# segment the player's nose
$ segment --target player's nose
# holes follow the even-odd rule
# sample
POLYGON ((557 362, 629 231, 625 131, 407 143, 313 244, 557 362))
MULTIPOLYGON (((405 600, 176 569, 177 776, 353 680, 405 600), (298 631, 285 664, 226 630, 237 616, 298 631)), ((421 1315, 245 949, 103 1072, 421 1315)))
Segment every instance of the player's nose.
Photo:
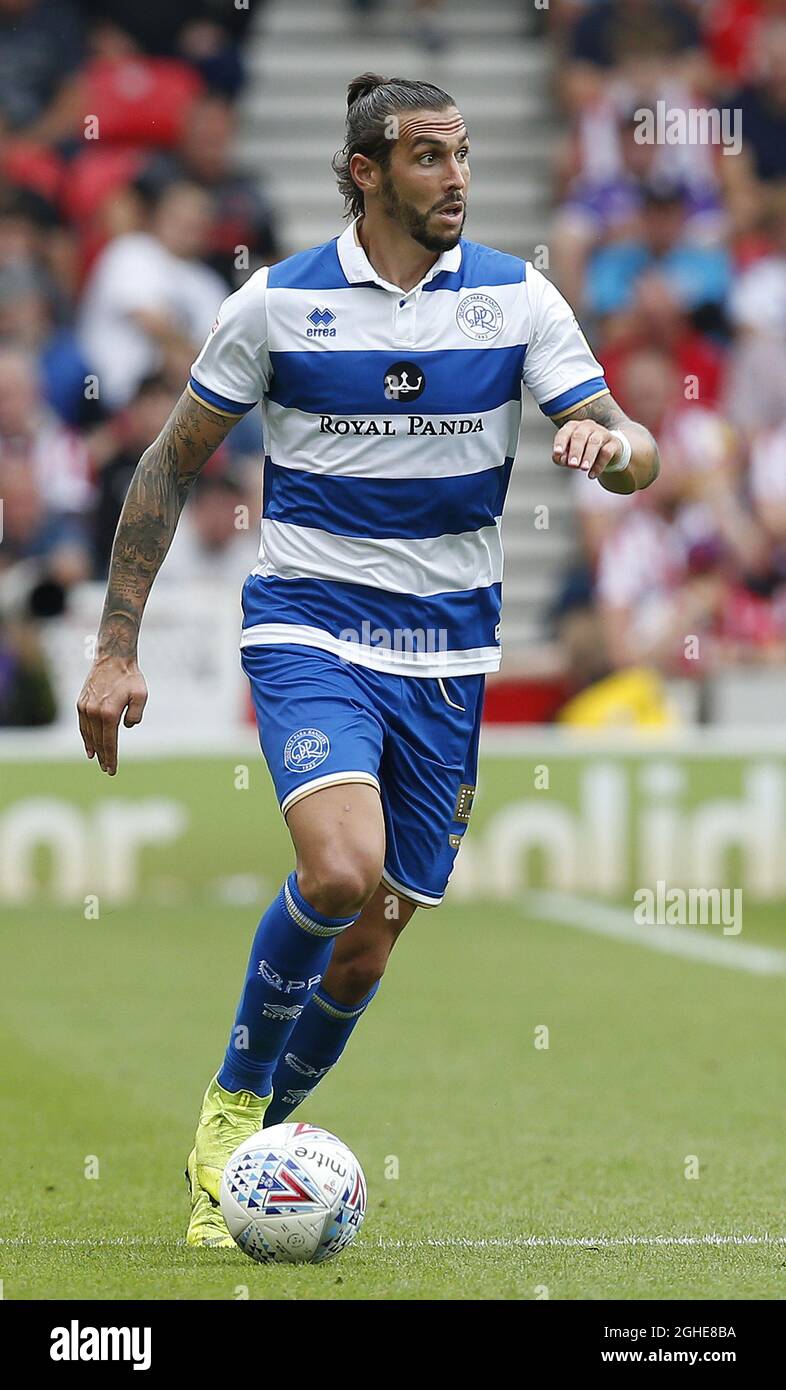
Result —
POLYGON ((452 157, 448 166, 445 188, 446 193, 453 192, 457 190, 463 190, 468 181, 469 173, 468 166, 464 163, 458 161, 455 157, 452 157))

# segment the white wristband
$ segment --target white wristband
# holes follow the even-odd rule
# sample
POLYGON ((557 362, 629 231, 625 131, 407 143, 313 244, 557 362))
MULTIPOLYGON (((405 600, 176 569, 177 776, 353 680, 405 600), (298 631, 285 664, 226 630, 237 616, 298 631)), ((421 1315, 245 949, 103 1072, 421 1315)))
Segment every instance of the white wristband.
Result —
POLYGON ((608 473, 622 471, 628 468, 632 453, 632 447, 629 439, 622 431, 614 429, 609 432, 621 441, 623 448, 622 456, 616 461, 607 465, 602 473, 608 473))

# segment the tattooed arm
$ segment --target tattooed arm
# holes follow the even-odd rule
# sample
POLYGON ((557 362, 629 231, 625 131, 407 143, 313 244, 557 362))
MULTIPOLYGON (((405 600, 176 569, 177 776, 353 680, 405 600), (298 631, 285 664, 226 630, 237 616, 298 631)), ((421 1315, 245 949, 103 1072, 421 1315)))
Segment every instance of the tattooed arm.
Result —
POLYGON ((236 422, 235 417, 213 413, 184 392, 158 438, 145 451, 131 481, 115 535, 104 607, 97 639, 95 658, 77 703, 80 730, 88 758, 96 756, 103 771, 113 776, 117 769, 118 726, 123 713, 125 728, 140 723, 147 698, 146 683, 137 663, 137 643, 143 611, 153 583, 170 546, 184 504, 202 468, 236 422))
POLYGON ((660 467, 657 444, 648 430, 625 415, 610 393, 606 392, 594 400, 557 418, 559 425, 554 440, 552 458, 557 465, 585 470, 591 479, 597 478, 606 490, 624 494, 648 487, 657 478, 660 467), (629 439, 632 449, 629 465, 623 471, 604 472, 608 465, 621 457, 622 443, 610 430, 621 430, 629 439))

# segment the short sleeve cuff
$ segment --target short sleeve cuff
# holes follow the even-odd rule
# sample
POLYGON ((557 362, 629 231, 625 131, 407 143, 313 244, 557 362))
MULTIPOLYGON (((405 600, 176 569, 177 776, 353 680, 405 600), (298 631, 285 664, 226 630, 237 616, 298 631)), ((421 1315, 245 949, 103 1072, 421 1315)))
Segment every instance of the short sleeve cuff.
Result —
POLYGON ((189 379, 188 386, 188 391, 197 401, 208 409, 220 414, 240 418, 253 409, 256 402, 247 403, 237 402, 214 391, 200 383, 192 374, 189 379))
POLYGON ((565 391, 545 402, 539 403, 540 410, 549 417, 554 417, 588 403, 600 396, 607 393, 609 389, 603 377, 597 377, 580 384, 565 391))

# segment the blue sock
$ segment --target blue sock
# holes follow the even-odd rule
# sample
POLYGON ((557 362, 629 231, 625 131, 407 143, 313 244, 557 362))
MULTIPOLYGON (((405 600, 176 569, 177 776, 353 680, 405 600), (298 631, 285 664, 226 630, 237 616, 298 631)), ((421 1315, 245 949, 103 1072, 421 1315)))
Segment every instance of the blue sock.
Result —
POLYGON ((321 979, 331 957, 335 937, 355 920, 360 913, 344 918, 326 918, 303 899, 297 887, 297 878, 294 870, 259 923, 250 954, 245 983, 222 1068, 218 1074, 219 1085, 232 1092, 246 1089, 262 1097, 271 1093, 273 1072, 289 1037, 321 979))
POLYGON ((274 1097, 267 1109, 263 1123, 265 1127, 286 1122, 294 1109, 301 1104, 341 1056, 358 1021, 376 993, 379 985, 378 980, 366 997, 357 1005, 343 1005, 332 999, 321 986, 316 990, 290 1038, 288 1047, 279 1060, 273 1076, 274 1097))

